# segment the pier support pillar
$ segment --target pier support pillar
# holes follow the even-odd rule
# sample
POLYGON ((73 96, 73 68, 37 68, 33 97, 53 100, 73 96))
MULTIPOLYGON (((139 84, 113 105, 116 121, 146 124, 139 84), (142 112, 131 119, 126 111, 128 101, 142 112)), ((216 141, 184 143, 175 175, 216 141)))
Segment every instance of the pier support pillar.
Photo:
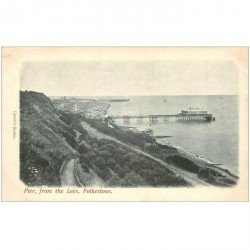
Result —
POLYGON ((158 117, 157 116, 149 115, 149 122, 152 123, 157 123, 158 121, 158 117))
POLYGON ((153 116, 152 119, 153 123, 157 123, 158 121, 158 117, 157 116, 153 116))
POLYGON ((163 118, 163 122, 168 122, 169 118, 168 120, 168 117, 164 116, 163 118))
POLYGON ((123 116, 123 122, 126 123, 130 123, 130 117, 128 116, 123 116))
POLYGON ((139 123, 143 123, 143 117, 137 117, 137 122, 139 123))

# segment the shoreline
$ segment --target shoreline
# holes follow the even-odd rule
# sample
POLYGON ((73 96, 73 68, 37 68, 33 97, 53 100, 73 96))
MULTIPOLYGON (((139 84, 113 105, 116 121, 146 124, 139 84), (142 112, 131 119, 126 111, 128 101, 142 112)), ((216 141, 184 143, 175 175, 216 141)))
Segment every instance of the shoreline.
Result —
POLYGON ((155 138, 157 142, 158 143, 162 145, 166 145, 177 150, 181 155, 189 157, 191 160, 198 161, 198 163, 202 164, 206 164, 208 167, 212 167, 217 169, 220 170, 225 171, 229 174, 235 177, 238 177, 238 174, 234 173, 231 169, 225 168, 223 167, 233 167, 238 169, 238 166, 236 165, 231 165, 218 163, 214 163, 213 161, 208 159, 203 156, 191 153, 187 150, 177 145, 167 142, 162 142, 161 138, 159 138, 159 139, 155 137, 155 138))
MULTIPOLYGON (((216 163, 211 160, 206 158, 206 157, 188 152, 188 150, 183 148, 180 146, 171 143, 166 141, 167 138, 170 138, 174 136, 160 135, 157 136, 153 135, 153 136, 158 144, 165 145, 169 146, 169 147, 177 150, 180 155, 186 157, 192 161, 200 165, 204 165, 204 166, 217 169, 221 171, 225 172, 230 175, 238 178, 238 167, 237 165, 233 165, 218 163, 216 163)), ((142 130, 138 129, 140 128, 136 126, 128 126, 120 124, 115 123, 116 126, 123 127, 130 129, 130 130, 135 132, 142 133, 142 130)), ((103 112, 103 117, 107 116, 108 110, 111 106, 111 104, 108 104, 104 109, 100 111, 103 112)))

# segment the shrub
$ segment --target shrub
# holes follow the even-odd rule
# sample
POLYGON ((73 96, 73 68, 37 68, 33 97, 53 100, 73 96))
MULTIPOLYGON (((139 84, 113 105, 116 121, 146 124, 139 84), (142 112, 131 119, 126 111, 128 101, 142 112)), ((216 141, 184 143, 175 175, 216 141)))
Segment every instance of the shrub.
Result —
POLYGON ((83 154, 91 150, 91 146, 86 143, 87 142, 82 141, 79 145, 78 148, 78 152, 82 154, 83 154))
POLYGON ((179 155, 174 155, 166 158, 165 161, 168 163, 173 164, 189 172, 196 173, 198 173, 201 167, 197 165, 193 162, 190 160, 179 155))

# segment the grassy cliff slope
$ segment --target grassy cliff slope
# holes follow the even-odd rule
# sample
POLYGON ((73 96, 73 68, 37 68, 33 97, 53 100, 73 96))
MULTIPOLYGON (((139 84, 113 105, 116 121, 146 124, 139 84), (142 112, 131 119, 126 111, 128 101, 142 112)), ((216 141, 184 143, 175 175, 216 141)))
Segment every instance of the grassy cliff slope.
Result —
POLYGON ((75 133, 73 129, 60 120, 60 115, 53 105, 48 97, 41 93, 31 92, 26 91, 24 92, 20 91, 20 122, 21 126, 20 133, 20 178, 25 184, 33 186, 36 185, 60 185, 60 178, 59 174, 61 165, 64 160, 68 158, 76 157, 79 154, 73 149, 75 146, 75 133))

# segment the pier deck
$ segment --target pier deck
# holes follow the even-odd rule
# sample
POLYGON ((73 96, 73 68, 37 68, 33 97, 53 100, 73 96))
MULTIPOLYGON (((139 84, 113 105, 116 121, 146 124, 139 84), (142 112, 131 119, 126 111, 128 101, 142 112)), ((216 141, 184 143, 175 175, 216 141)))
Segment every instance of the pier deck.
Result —
POLYGON ((114 116, 110 116, 110 118, 114 121, 121 119, 124 121, 122 122, 130 122, 130 119, 137 119, 137 122, 143 122, 144 119, 148 119, 149 121, 150 122, 155 123, 159 121, 158 119, 163 120, 161 121, 165 122, 169 121, 170 118, 174 118, 178 121, 204 121, 209 122, 213 120, 213 115, 211 114, 185 114, 182 113, 178 114, 174 114, 154 115, 132 115, 114 116))

